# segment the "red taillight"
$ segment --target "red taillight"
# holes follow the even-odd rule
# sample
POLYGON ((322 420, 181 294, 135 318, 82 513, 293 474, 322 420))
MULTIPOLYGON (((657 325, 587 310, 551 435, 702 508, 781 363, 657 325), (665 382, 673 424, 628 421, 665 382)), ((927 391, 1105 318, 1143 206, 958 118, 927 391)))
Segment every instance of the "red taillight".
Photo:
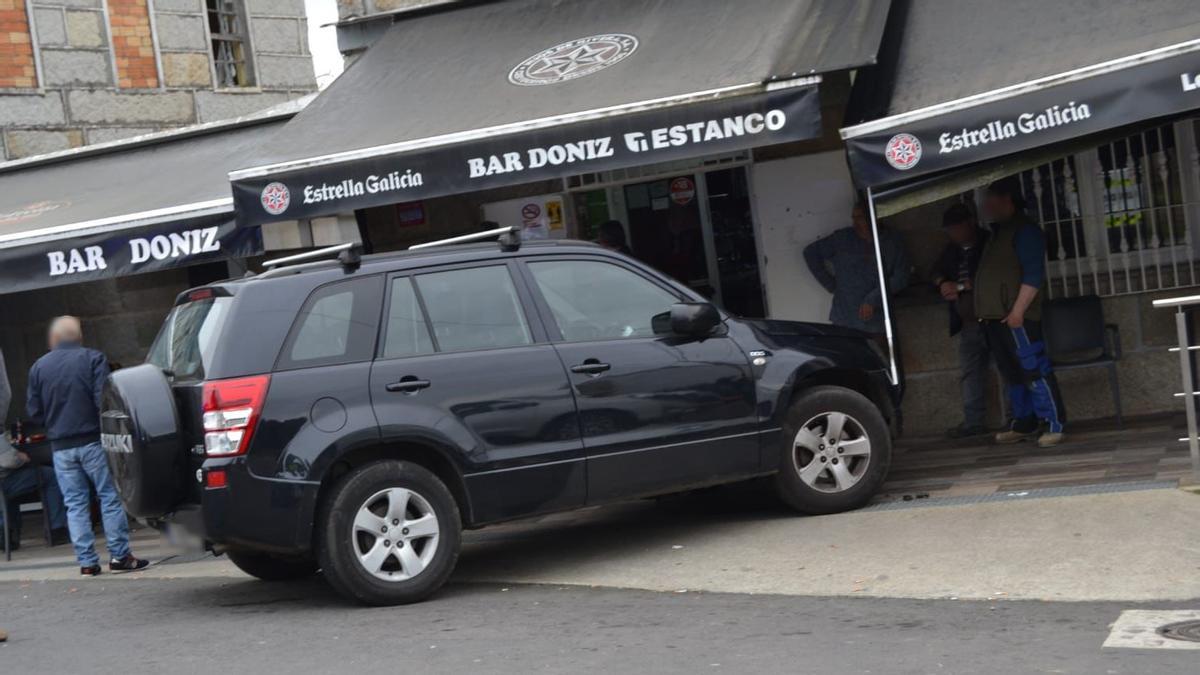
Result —
POLYGON ((206 472, 205 476, 206 480, 205 485, 206 488, 223 488, 227 486, 227 474, 225 470, 221 469, 213 469, 206 472))
POLYGON ((210 288, 205 288, 192 291, 188 294, 188 300, 192 302, 207 299, 214 297, 214 291, 210 288))
POLYGON ((268 387, 270 378, 267 374, 249 377, 205 382, 203 386, 203 422, 205 434, 205 451, 207 456, 216 457, 240 455, 246 452, 256 425, 268 387))

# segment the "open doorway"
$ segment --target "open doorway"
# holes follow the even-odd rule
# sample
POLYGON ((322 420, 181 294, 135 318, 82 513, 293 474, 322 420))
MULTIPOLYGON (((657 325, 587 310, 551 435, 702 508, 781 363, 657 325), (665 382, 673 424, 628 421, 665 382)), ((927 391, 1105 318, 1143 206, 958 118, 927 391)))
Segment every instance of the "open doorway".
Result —
POLYGON ((581 235, 591 238, 599 224, 610 219, 619 220, 624 227, 633 256, 662 271, 740 316, 757 317, 766 315, 747 177, 744 166, 698 173, 684 173, 578 193, 575 200, 581 235))

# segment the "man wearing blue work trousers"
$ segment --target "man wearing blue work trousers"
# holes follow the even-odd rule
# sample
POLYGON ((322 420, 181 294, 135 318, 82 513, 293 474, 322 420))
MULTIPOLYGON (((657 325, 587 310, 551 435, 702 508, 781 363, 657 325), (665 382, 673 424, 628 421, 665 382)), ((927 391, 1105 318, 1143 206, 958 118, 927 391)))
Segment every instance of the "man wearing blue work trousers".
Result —
POLYGON ((1041 291, 1046 277, 1044 233, 1026 213, 1020 183, 1016 177, 1007 177, 988 186, 983 206, 992 223, 992 233, 983 250, 976 275, 975 288, 976 313, 983 326, 988 346, 1007 388, 1013 420, 1010 428, 997 434, 997 443, 1014 443, 1033 438, 1039 432, 1039 421, 1046 428, 1036 440, 1040 447, 1055 446, 1064 440, 1065 410, 1043 341, 1041 327, 1041 291))
POLYGON ((82 332, 77 317, 63 316, 53 320, 49 333, 50 350, 32 366, 29 377, 26 412, 33 421, 44 425, 52 447, 55 473, 67 508, 69 532, 83 576, 92 577, 100 574, 101 569, 96 551, 90 511, 90 491, 94 489, 99 501, 110 560, 110 571, 127 571, 141 569, 149 563, 132 556, 129 544, 129 528, 125 512, 110 474, 105 453, 100 442, 100 412, 102 388, 110 370, 103 353, 81 346, 82 332))

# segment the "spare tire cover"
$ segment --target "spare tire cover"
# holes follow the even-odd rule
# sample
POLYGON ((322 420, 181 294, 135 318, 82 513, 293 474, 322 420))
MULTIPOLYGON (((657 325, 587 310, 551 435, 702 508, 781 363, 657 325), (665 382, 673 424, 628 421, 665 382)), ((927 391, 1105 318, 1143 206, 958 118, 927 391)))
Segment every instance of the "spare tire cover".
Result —
POLYGON ((181 438, 175 400, 170 385, 161 369, 151 363, 115 371, 107 381, 102 399, 101 437, 112 475, 127 511, 138 518, 156 518, 170 512, 186 498, 187 455, 181 438))

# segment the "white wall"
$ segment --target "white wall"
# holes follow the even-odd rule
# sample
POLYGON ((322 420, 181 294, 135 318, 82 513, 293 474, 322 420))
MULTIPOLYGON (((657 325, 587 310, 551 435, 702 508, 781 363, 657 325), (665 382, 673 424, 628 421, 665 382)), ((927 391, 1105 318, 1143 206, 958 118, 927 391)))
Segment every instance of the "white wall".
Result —
POLYGON ((756 218, 759 228, 759 246, 769 314, 773 318, 827 323, 831 296, 808 271, 802 255, 805 246, 828 233, 850 224, 850 212, 856 197, 843 152, 835 151, 754 164, 751 169, 756 218))

